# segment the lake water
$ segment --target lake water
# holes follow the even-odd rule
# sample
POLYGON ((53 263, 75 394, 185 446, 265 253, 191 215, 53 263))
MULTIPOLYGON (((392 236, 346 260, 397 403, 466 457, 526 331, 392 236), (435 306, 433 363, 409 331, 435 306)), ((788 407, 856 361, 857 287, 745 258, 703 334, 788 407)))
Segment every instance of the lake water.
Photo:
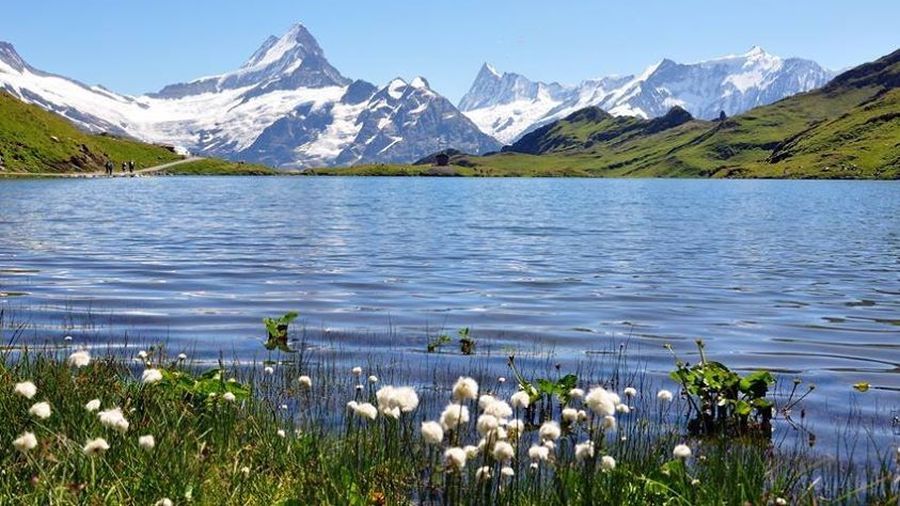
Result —
MULTIPOLYGON (((167 340, 170 347, 190 347, 196 355, 213 359, 221 349, 236 357, 261 356, 262 317, 297 309, 314 345, 339 349, 339 358, 350 362, 365 354, 387 353, 425 364, 425 334, 468 326, 499 370, 505 350, 542 350, 556 361, 575 364, 626 343, 654 375, 671 369, 672 360, 662 345, 670 342, 682 356, 692 352, 694 338, 706 339, 710 355, 739 368, 768 367, 787 377, 798 375, 820 385, 810 403, 839 420, 848 401, 872 415, 900 409, 900 184, 891 182, 517 179, 318 178, 149 178, 143 179, 2 181, 0 194, 0 304, 14 320, 29 324, 24 339, 53 341, 68 333, 80 340, 122 339, 167 340), (852 383, 871 382, 869 394, 853 393, 852 383)), ((883 429, 890 417, 879 417, 883 429)))

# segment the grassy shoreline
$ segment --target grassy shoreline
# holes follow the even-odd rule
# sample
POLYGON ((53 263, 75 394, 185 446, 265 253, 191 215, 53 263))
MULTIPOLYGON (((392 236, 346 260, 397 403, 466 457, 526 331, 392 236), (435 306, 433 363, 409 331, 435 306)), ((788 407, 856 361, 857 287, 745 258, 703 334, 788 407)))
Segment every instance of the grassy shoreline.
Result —
POLYGON ((220 366, 203 372, 184 356, 168 356, 161 350, 138 355, 110 354, 92 357, 86 366, 71 357, 75 346, 6 349, 0 365, 0 412, 6 422, 0 429, 0 495, 24 504, 155 503, 166 498, 178 504, 783 504, 895 504, 900 493, 896 447, 871 456, 864 467, 838 458, 822 459, 803 446, 750 437, 698 437, 687 432, 682 417, 686 404, 673 383, 674 401, 659 400, 656 388, 644 384, 639 375, 602 370, 600 377, 576 384, 589 394, 600 384, 619 395, 629 412, 617 409, 613 428, 592 402, 569 396, 549 397, 526 408, 511 402, 517 381, 479 376, 477 370, 459 370, 460 377, 471 373, 477 381, 477 394, 443 380, 411 385, 396 368, 348 371, 305 353, 278 355, 279 360, 243 367, 220 366), (97 412, 120 407, 128 430, 103 425, 97 412), (429 421, 446 422, 438 439, 430 441, 422 424, 429 421), (16 449, 12 441, 33 432, 36 446, 26 450, 16 449), (37 388, 31 399, 14 392, 17 384, 29 381, 37 388), (386 385, 414 387, 414 403, 409 394, 380 390, 386 385), (490 412, 509 422, 493 427, 480 419, 490 412), (41 419, 32 406, 47 401, 51 414, 41 419), (95 438, 103 438, 108 450, 84 450, 95 438), (454 424, 452 408, 468 410, 469 418, 454 424), (684 443, 692 452, 688 458, 674 456, 675 447, 684 443), (573 422, 564 419, 564 408, 585 412, 573 422), (153 448, 142 446, 139 436, 154 436, 153 448), (96 412, 85 408, 94 398, 101 402, 96 412), (449 448, 459 448, 466 456, 445 454, 449 448), (515 437, 512 420, 524 421, 515 437), (548 420, 559 425, 544 433, 548 420), (624 389, 631 385, 637 390, 630 397, 624 389), (589 457, 584 443, 593 444, 589 457))

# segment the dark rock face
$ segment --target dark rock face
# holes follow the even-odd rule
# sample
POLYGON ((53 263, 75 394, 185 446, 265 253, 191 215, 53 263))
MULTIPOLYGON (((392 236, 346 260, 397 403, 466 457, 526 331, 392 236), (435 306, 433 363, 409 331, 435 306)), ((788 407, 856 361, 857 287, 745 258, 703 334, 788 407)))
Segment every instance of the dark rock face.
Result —
POLYGON ((664 116, 650 120, 643 129, 644 134, 652 134, 675 127, 693 120, 693 116, 681 107, 675 106, 664 116))
POLYGON ((29 67, 17 52, 12 44, 0 41, 0 60, 8 65, 19 73, 29 67))
POLYGON ((352 105, 360 104, 369 100, 378 90, 376 86, 368 82, 361 80, 356 80, 348 87, 344 95, 341 99, 341 103, 352 105))
POLYGON ((887 88, 895 88, 900 87, 900 48, 892 53, 872 62, 861 65, 839 75, 822 90, 826 92, 832 92, 844 87, 861 88, 869 86, 877 86, 887 88))
POLYGON ((448 159, 455 157, 462 156, 466 154, 456 149, 451 148, 430 155, 426 157, 420 159, 414 162, 413 165, 437 165, 440 157, 445 155, 448 159))
POLYGON ((296 109, 289 115, 281 118, 263 131, 250 147, 244 150, 236 157, 240 160, 256 162, 276 167, 291 164, 296 158, 295 147, 303 145, 312 141, 326 129, 331 122, 331 107, 313 110, 311 104, 304 104, 296 109))

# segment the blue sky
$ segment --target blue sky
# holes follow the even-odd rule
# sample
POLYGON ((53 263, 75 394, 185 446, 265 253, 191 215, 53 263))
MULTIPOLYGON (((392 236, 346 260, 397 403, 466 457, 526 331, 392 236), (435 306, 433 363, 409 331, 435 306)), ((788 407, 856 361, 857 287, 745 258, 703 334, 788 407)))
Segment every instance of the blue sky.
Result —
POLYGON ((463 96, 483 61, 492 62, 498 69, 522 73, 534 79, 574 83, 586 78, 637 72, 664 57, 687 62, 744 51, 756 44, 780 56, 803 56, 836 70, 868 61, 900 47, 900 0, 844 1, 818 0, 731 2, 713 1, 493 0, 392 0, 326 1, 270 0, 263 2, 223 0, 93 0, 63 1, 4 2, 0 19, 0 39, 14 43, 23 57, 36 67, 130 94, 156 90, 167 84, 235 69, 271 34, 280 35, 295 22, 304 22, 323 47, 328 58, 344 75, 383 84, 394 77, 426 76, 433 87, 455 101, 463 96))

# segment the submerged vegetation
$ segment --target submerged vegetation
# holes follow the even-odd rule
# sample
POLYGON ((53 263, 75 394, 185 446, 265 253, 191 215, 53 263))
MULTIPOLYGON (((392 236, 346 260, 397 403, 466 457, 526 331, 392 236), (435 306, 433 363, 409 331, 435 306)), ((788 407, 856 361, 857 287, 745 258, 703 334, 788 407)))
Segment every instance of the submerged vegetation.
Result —
MULTIPOLYGON (((867 467, 836 459, 820 459, 801 444, 775 443, 768 434, 744 437, 750 416, 760 426, 776 413, 769 388, 774 380, 766 371, 741 376, 704 357, 695 367, 679 362, 673 375, 682 385, 683 392, 655 389, 637 373, 624 375, 618 366, 602 378, 586 380, 559 370, 550 378, 529 378, 513 355, 508 358, 513 381, 459 371, 459 379, 442 384, 388 384, 402 379, 399 370, 355 367, 344 372, 328 361, 313 359, 305 348, 259 365, 201 367, 183 353, 171 358, 161 349, 98 357, 68 341, 63 347, 9 348, 0 361, 0 462, 0 495, 22 504, 473 504, 854 504, 896 504, 900 491, 897 448, 884 449, 867 459, 867 467), (706 430, 696 431, 685 422, 699 419, 706 430), (724 430, 708 430, 722 420, 724 430)), ((278 339, 289 315, 266 323, 278 339)))

